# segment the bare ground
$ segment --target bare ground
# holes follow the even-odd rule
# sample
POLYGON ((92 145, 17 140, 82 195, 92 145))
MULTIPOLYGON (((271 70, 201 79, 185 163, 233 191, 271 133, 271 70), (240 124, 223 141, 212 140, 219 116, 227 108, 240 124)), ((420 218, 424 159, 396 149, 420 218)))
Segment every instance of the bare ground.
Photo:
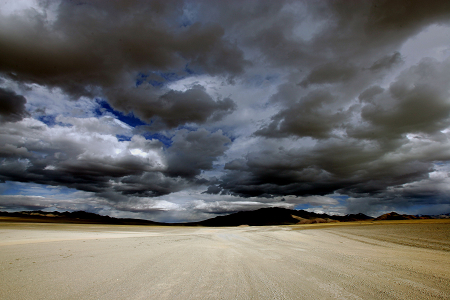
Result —
POLYGON ((0 299, 7 299, 450 299, 450 220, 427 220, 427 222, 367 222, 344 226, 340 224, 324 226, 320 225, 220 228, 152 227, 137 226, 21 223, 0 222, 0 299))

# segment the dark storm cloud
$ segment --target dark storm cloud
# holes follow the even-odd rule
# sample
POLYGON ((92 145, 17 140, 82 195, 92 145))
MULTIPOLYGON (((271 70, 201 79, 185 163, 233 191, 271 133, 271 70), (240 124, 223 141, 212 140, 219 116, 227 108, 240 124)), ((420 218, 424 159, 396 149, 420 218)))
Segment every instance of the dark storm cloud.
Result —
POLYGON ((122 195, 129 195, 151 197, 165 195, 179 191, 194 185, 191 181, 178 177, 170 177, 160 172, 145 172, 139 175, 129 175, 119 179, 113 184, 112 189, 113 193, 101 193, 100 195, 109 199, 114 199, 125 200, 122 195))
POLYGON ((93 2, 78 3, 70 1, 62 1, 57 7, 55 21, 49 21, 46 13, 40 13, 31 9, 22 16, 14 15, 0 18, 0 46, 2 50, 0 56, 0 72, 17 82, 34 83, 51 88, 57 87, 74 97, 107 95, 113 107, 127 113, 132 112, 149 122, 149 118, 158 117, 167 125, 176 126, 183 122, 205 122, 207 118, 216 119, 233 110, 234 104, 230 98, 214 102, 204 91, 200 92, 198 88, 183 93, 170 91, 163 93, 157 91, 150 83, 146 82, 136 91, 137 76, 141 73, 164 72, 177 72, 181 76, 187 76, 186 66, 195 72, 232 77, 243 72, 243 68, 248 64, 243 58, 242 51, 224 38, 224 29, 217 24, 203 24, 197 23, 184 27, 180 25, 184 4, 180 1, 159 1, 143 2, 139 1, 93 2), (205 104, 207 109, 199 116, 198 107, 205 104), (180 121, 175 121, 180 115, 180 109, 184 109, 185 115, 180 121), (144 105, 149 107, 141 112, 144 105))
POLYGON ((317 67, 312 70, 308 75, 300 84, 302 87, 306 87, 311 84, 335 83, 336 82, 346 81, 350 79, 355 76, 357 72, 355 67, 337 64, 339 63, 328 63, 317 67))
POLYGON ((318 38, 318 43, 325 46, 325 51, 332 51, 339 56, 348 58, 369 54, 375 57, 377 51, 400 45, 404 40, 412 35, 425 26, 433 23, 442 22, 448 22, 450 15, 450 4, 441 2, 426 3, 420 0, 409 1, 397 0, 391 1, 382 0, 378 1, 372 1, 354 2, 350 4, 346 1, 328 1, 329 6, 322 13, 330 13, 332 17, 332 25, 318 38))
MULTIPOLYGON (((311 195, 325 195, 337 192, 354 196, 364 196, 380 192, 389 187, 416 181, 426 178, 433 169, 433 162, 438 156, 428 157, 429 153, 420 153, 416 156, 409 157, 407 153, 401 153, 402 149, 395 149, 388 151, 380 145, 356 140, 348 141, 331 140, 325 143, 320 143, 315 147, 307 151, 292 149, 288 151, 281 149, 249 154, 244 165, 232 162, 224 166, 228 171, 227 175, 222 177, 219 185, 224 191, 243 197, 260 197, 290 195, 304 196, 311 195), (394 156, 387 160, 390 155, 394 156)), ((405 148, 405 152, 411 151, 405 148)))
MULTIPOLYGON (((430 3, 419 0, 408 1, 396 0, 393 1, 381 0, 370 3, 370 13, 367 28, 373 31, 383 31, 383 32, 403 30, 416 30, 418 26, 422 26, 432 21, 437 22, 448 22, 450 14, 450 4, 446 2, 430 2, 430 3)), ((343 3, 346 1, 340 1, 343 3)))
POLYGON ((13 91, 1 88, 0 89, 0 123, 5 122, 14 122, 22 120, 26 116, 28 115, 25 108, 26 101, 25 97, 17 94, 13 91))
POLYGON ((305 1, 249 1, 239 1, 239 9, 227 2, 211 3, 205 3, 200 8, 207 19, 225 24, 228 29, 236 34, 239 41, 247 47, 257 50, 267 62, 274 66, 293 68, 300 70, 307 69, 331 62, 345 62, 350 59, 365 57, 377 61, 386 55, 384 52, 395 51, 405 40, 425 26, 439 22, 448 22, 450 18, 450 5, 445 2, 437 1, 429 3, 420 0, 408 1, 401 0, 387 1, 386 0, 349 2, 344 0, 340 1, 322 1, 313 3, 305 1))
POLYGON ((224 136, 221 131, 211 133, 203 129, 192 132, 188 132, 187 130, 180 130, 173 139, 173 143, 168 152, 168 167, 167 172, 170 176, 193 177, 200 174, 201 170, 211 170, 213 167, 213 163, 217 157, 222 156, 231 141, 228 137, 224 136))
POLYGON ((267 137, 284 137, 292 135, 301 137, 326 138, 330 137, 330 132, 347 118, 347 112, 341 111, 336 111, 329 107, 326 107, 325 103, 333 101, 333 96, 328 90, 314 90, 297 102, 290 105, 286 109, 282 110, 274 116, 268 126, 255 132, 255 134, 267 137))
POLYGON ((202 124, 208 121, 217 121, 235 110, 236 104, 229 98, 214 100, 205 91, 201 86, 197 85, 183 92, 173 90, 161 95, 156 95, 151 91, 143 89, 125 90, 117 90, 108 92, 109 97, 117 100, 114 104, 114 108, 127 113, 131 113, 143 120, 152 120, 157 122, 153 125, 154 130, 169 128, 174 128, 187 123, 193 123, 202 124))
POLYGON ((395 66, 403 62, 401 55, 399 52, 395 52, 395 53, 391 55, 387 55, 376 61, 373 64, 369 69, 369 70, 377 72, 386 69, 390 69, 395 66))

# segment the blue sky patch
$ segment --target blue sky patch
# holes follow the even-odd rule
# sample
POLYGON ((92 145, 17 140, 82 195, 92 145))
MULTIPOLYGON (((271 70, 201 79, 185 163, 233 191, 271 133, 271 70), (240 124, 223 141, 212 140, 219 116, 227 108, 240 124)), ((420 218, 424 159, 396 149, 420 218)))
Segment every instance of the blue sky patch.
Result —
POLYGON ((140 118, 135 117, 133 113, 129 113, 127 116, 122 113, 113 109, 109 104, 107 101, 101 99, 97 99, 97 103, 98 103, 100 107, 96 108, 95 113, 98 117, 102 116, 106 113, 110 113, 114 115, 117 119, 128 125, 132 127, 142 126, 143 125, 147 125, 147 123, 145 123, 139 119, 140 118))
POLYGON ((347 195, 326 195, 329 196, 331 198, 335 199, 339 201, 343 201, 348 199, 350 197, 347 195))
POLYGON ((71 124, 67 124, 60 122, 56 122, 56 116, 54 115, 41 115, 43 116, 39 116, 37 119, 45 124, 49 127, 54 127, 55 125, 67 127, 72 127, 72 125, 71 124))
POLYGON ((118 140, 119 141, 130 141, 131 139, 131 137, 130 136, 122 135, 116 135, 116 137, 118 140))
POLYGON ((3 195, 13 195, 36 196, 48 196, 46 197, 57 195, 69 195, 76 192, 78 190, 69 188, 63 186, 59 186, 55 187, 56 186, 45 185, 34 183, 25 183, 17 182, 7 181, 4 183, 0 183, 0 193, 3 195))

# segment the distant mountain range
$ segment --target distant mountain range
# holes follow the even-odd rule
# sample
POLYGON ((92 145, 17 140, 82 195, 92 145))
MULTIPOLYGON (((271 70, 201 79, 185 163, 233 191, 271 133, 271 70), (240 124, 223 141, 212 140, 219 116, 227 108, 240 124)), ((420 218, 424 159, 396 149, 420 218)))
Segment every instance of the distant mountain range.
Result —
POLYGON ((401 215, 395 212, 391 212, 391 213, 384 214, 374 219, 375 220, 377 221, 382 220, 404 220, 423 219, 432 219, 432 217, 430 216, 421 216, 407 215, 405 214, 401 215))
POLYGON ((36 222, 71 223, 106 224, 129 225, 149 225, 172 226, 204 226, 213 227, 236 226, 247 225, 252 226, 285 225, 323 223, 344 222, 374 220, 374 221, 385 220, 406 220, 421 219, 444 218, 450 218, 450 214, 446 214, 431 216, 417 215, 401 215, 395 212, 388 213, 375 218, 366 215, 361 213, 342 216, 323 214, 319 214, 302 210, 293 210, 282 208, 263 208, 253 211, 244 211, 217 217, 198 222, 182 223, 162 223, 139 219, 125 218, 115 218, 82 211, 68 212, 57 212, 27 211, 8 213, 10 212, 0 212, 0 216, 6 216, 10 220, 36 222))
POLYGON ((117 218, 99 215, 98 214, 81 211, 69 212, 50 212, 36 211, 6 212, 0 211, 0 216, 12 217, 12 221, 38 222, 55 223, 73 223, 96 224, 106 224, 129 225, 167 225, 164 223, 160 223, 141 219, 123 218, 117 218))
POLYGON ((217 227, 224 226, 232 226, 249 225, 253 226, 276 225, 285 225, 304 224, 319 223, 342 222, 366 220, 373 219, 372 217, 362 214, 355 214, 343 216, 331 216, 327 214, 319 214, 302 210, 293 210, 282 208, 263 208, 253 211, 244 211, 224 216, 220 216, 197 223, 203 226, 213 226, 217 227))

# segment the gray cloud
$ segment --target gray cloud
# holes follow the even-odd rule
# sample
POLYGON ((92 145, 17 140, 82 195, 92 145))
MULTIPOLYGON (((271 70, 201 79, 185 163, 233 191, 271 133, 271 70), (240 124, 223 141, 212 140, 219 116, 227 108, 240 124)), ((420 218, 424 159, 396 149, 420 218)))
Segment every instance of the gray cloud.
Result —
POLYGON ((302 87, 306 87, 311 84, 316 84, 333 83, 347 81, 352 78, 356 75, 357 71, 355 67, 343 65, 333 62, 331 62, 314 68, 308 75, 300 84, 302 87))
POLYGON ((376 61, 375 61, 369 69, 370 70, 375 72, 387 69, 391 69, 393 67, 403 62, 401 55, 399 52, 395 52, 395 53, 391 55, 387 55, 376 61))
MULTIPOLYGON (((228 175, 221 177, 222 181, 219 185, 223 191, 245 197, 295 195, 299 196, 312 195, 326 195, 336 192, 357 197, 362 197, 382 192, 390 187, 417 181, 428 177, 429 173, 433 171, 433 162, 437 160, 447 160, 448 156, 436 148, 432 150, 425 144, 404 141, 387 145, 376 142, 369 142, 358 140, 350 140, 342 141, 337 139, 317 143, 315 147, 308 149, 274 149, 248 154, 245 162, 232 162, 224 166, 228 171, 228 175)), ((449 145, 446 143, 439 146, 444 149, 449 145)))
POLYGON ((326 106, 327 102, 333 102, 333 95, 324 90, 316 90, 303 97, 297 102, 292 104, 272 117, 272 122, 267 126, 255 132, 255 134, 267 137, 284 137, 292 135, 302 137, 325 138, 330 137, 331 131, 347 119, 347 112, 341 110, 336 111, 332 108, 326 106))
POLYGON ((360 99, 363 103, 361 114, 363 120, 367 121, 372 125, 368 128, 360 127, 352 130, 358 136, 363 136, 367 137, 370 135, 369 130, 373 133, 375 130, 379 136, 398 135, 409 133, 426 133, 430 134, 437 133, 441 130, 445 129, 449 124, 450 103, 448 101, 450 93, 447 83, 450 82, 449 64, 449 60, 442 63, 429 59, 425 59, 418 64, 403 72, 390 86, 388 90, 384 91, 379 87, 373 87, 367 90, 360 95, 360 99))
POLYGON ((231 141, 228 137, 224 136, 221 131, 211 133, 203 129, 193 132, 189 132, 186 130, 179 130, 173 139, 173 145, 169 148, 168 159, 168 167, 167 172, 170 176, 193 177, 200 174, 201 170, 211 170, 213 167, 213 163, 217 157, 223 155, 228 146, 231 141))
POLYGON ((212 169, 214 161, 223 154, 231 140, 219 131, 212 133, 202 128, 196 131, 180 130, 175 133, 171 147, 167 149, 157 140, 148 140, 138 135, 133 136, 130 141, 119 141, 114 134, 121 130, 112 125, 107 118, 93 119, 88 122, 81 122, 77 119, 64 118, 65 122, 75 121, 71 127, 61 126, 48 127, 43 123, 30 119, 4 126, 0 133, 7 137, 0 146, 3 159, 0 169, 0 180, 7 181, 33 182, 43 184, 60 185, 85 191, 97 193, 113 201, 124 199, 121 195, 132 195, 144 197, 152 197, 169 194, 197 184, 205 184, 207 180, 198 180, 197 176, 203 171, 212 169), (99 130, 94 130, 97 125, 99 130))
POLYGON ((136 89, 132 91, 126 90, 116 90, 108 92, 109 98, 114 99, 113 106, 117 110, 133 114, 146 122, 154 121, 153 126, 154 130, 169 128, 174 128, 187 123, 193 123, 202 124, 211 121, 217 121, 221 119, 226 115, 232 112, 236 109, 236 104, 229 98, 214 100, 205 91, 201 86, 196 85, 191 88, 183 92, 179 91, 170 91, 161 95, 158 95, 151 91, 143 89, 136 89))
POLYGON ((443 23, 448 22, 450 8, 448 4, 436 2, 432 4, 425 3, 421 0, 409 1, 398 0, 394 1, 382 1, 366 1, 350 4, 346 1, 323 1, 314 4, 305 2, 287 1, 274 3, 273 1, 242 1, 239 6, 239 10, 229 3, 213 4, 202 6, 202 12, 213 11, 209 15, 211 19, 228 25, 233 33, 239 31, 238 37, 246 47, 254 49, 265 60, 273 66, 302 69, 306 69, 323 64, 329 61, 338 62, 364 58, 376 58, 373 63, 384 57, 387 53, 391 53, 408 38, 416 33, 423 27, 433 23, 443 23))
POLYGON ((448 172, 437 171, 430 174, 430 176, 421 180, 391 187, 378 194, 363 198, 349 198, 347 201, 347 211, 352 212, 364 212, 377 215, 381 212, 389 212, 395 210, 400 210, 404 212, 418 214, 440 214, 450 208, 450 204, 448 200, 449 193, 448 182, 449 184, 448 172))
POLYGON ((31 210, 41 210, 52 206, 51 202, 45 199, 45 197, 39 196, 34 196, 12 195, 0 195, 0 208, 3 209, 31 210))
POLYGON ((25 97, 17 94, 13 91, 0 88, 0 122, 14 122, 22 120, 28 114, 25 108, 26 101, 25 97))
POLYGON ((94 130, 84 131, 85 127, 75 124, 71 127, 57 126, 49 128, 43 123, 30 119, 24 119, 23 121, 3 126, 1 134, 7 138, 2 140, 0 147, 2 152, 7 152, 9 156, 4 156, 1 166, 1 179, 25 182, 32 182, 55 185, 62 185, 87 191, 99 192, 111 188, 112 181, 131 175, 141 174, 145 172, 158 172, 164 169, 160 154, 162 147, 161 143, 157 141, 148 141, 137 136, 128 142, 119 142, 115 136, 107 133, 101 134, 94 130))

